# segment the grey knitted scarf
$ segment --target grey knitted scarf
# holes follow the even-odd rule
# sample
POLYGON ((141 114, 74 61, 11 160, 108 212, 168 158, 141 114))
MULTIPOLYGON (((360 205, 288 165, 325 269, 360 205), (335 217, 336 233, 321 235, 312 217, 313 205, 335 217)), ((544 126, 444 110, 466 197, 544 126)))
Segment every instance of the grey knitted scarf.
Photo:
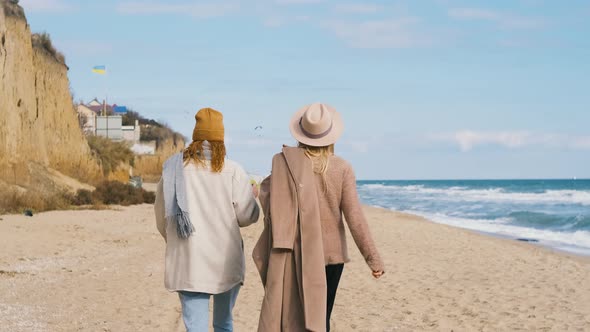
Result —
POLYGON ((178 237, 184 239, 188 238, 194 231, 194 227, 190 220, 188 210, 188 206, 186 194, 186 187, 183 170, 184 166, 182 151, 172 156, 164 163, 163 172, 163 185, 165 209, 165 215, 167 222, 172 222, 176 223, 178 237))

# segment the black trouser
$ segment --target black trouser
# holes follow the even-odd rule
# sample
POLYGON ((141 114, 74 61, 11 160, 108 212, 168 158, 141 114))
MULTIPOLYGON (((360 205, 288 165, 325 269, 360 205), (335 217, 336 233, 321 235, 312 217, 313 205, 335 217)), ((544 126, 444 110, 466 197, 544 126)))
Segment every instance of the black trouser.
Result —
POLYGON ((327 265, 325 268, 326 272, 327 290, 327 302, 326 331, 329 332, 330 330, 330 318, 332 311, 336 295, 337 290, 339 283, 343 270, 344 264, 338 264, 334 265, 327 265))

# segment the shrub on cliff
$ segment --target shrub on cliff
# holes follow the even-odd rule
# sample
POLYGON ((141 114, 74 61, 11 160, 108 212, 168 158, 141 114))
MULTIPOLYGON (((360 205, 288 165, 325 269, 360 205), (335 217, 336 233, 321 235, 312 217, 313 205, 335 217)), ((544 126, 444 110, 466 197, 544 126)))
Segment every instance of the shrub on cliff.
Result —
POLYGON ((32 43, 34 47, 38 47, 46 51, 58 61, 63 64, 65 64, 65 56, 60 52, 56 50, 52 43, 51 38, 49 34, 45 32, 41 33, 34 33, 31 37, 32 43))
POLYGON ((113 171, 122 163, 127 163, 133 166, 134 155, 133 153, 127 144, 123 142, 117 142, 107 138, 99 136, 88 136, 87 140, 92 152, 101 163, 105 175, 107 175, 113 171))
POLYGON ((168 126, 152 119, 145 118, 135 111, 130 110, 122 116, 123 125, 134 125, 136 120, 140 123, 141 129, 140 140, 145 141, 155 141, 159 144, 164 141, 171 138, 176 145, 179 142, 184 141, 184 137, 180 134, 174 131, 168 126))
POLYGON ((8 188, 2 188, 0 191, 0 214, 11 213, 22 213, 24 210, 29 209, 35 211, 35 212, 53 210, 61 210, 69 208, 71 206, 72 196, 71 194, 64 192, 49 195, 37 192, 24 191, 8 188))
POLYGON ((162 127, 162 124, 152 119, 149 119, 144 117, 137 112, 136 112, 132 110, 127 110, 129 111, 122 116, 123 125, 134 125, 136 120, 138 121, 140 125, 149 125, 153 126, 162 127))
POLYGON ((90 199, 87 192, 78 191, 77 197, 81 197, 80 201, 87 200, 91 202, 86 204, 93 204, 98 202, 109 205, 113 204, 126 206, 130 205, 146 203, 153 204, 155 200, 155 193, 146 191, 142 188, 138 188, 116 181, 106 181, 97 186, 95 191, 91 193, 90 199))
POLYGON ((17 0, 0 0, 0 5, 2 5, 6 16, 22 18, 24 20, 25 16, 23 8, 18 5, 19 1, 17 0))
POLYGON ((82 205, 90 205, 95 204, 95 203, 92 191, 84 189, 79 189, 73 199, 72 202, 73 205, 81 206, 82 205))
POLYGON ((143 193, 144 203, 150 204, 154 204, 155 202, 155 193, 150 191, 146 191, 142 189, 143 193))
POLYGON ((158 126, 154 126, 150 125, 142 126, 141 133, 141 141, 156 141, 157 146, 162 142, 168 139, 173 139, 174 144, 178 144, 183 140, 183 136, 180 134, 175 132, 167 126, 161 124, 158 126))
POLYGON ((0 214, 15 213, 21 214, 26 210, 31 210, 35 213, 45 211, 70 209, 74 206, 92 206, 92 208, 104 208, 103 204, 110 205, 121 205, 125 206, 144 203, 153 204, 155 201, 155 193, 147 191, 142 188, 136 188, 128 184, 125 184, 115 181, 104 182, 97 186, 95 191, 91 191, 83 189, 78 190, 75 195, 68 192, 61 192, 52 194, 30 191, 24 191, 16 189, 3 187, 0 191, 0 214))

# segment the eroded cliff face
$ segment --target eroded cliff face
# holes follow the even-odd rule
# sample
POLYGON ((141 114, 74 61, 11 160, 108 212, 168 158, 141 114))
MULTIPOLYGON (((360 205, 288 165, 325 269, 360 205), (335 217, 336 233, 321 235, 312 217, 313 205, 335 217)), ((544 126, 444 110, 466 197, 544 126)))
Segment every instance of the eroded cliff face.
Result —
POLYGON ((33 46, 30 29, 25 18, 10 14, 8 6, 16 6, 0 0, 0 182, 27 188, 34 186, 31 163, 53 169, 86 182, 92 182, 100 177, 100 167, 92 156, 88 145, 79 127, 76 113, 72 101, 67 74, 67 67, 42 47, 33 46))

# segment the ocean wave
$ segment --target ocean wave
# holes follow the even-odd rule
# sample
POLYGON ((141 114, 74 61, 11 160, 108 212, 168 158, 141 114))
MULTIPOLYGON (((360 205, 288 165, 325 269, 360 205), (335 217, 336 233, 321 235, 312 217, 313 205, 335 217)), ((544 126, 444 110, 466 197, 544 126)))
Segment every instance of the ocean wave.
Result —
POLYGON ((543 192, 517 192, 507 191, 502 188, 476 189, 471 189, 464 187, 453 187, 439 188, 427 187, 423 185, 408 185, 404 186, 396 185, 372 184, 363 184, 359 186, 359 190, 369 195, 402 195, 423 196, 424 199, 434 199, 458 202, 487 202, 537 204, 541 203, 548 204, 578 204, 586 206, 590 206, 590 191, 586 190, 546 190, 543 192))
POLYGON ((536 228, 545 228, 565 230, 590 230, 590 215, 561 215, 541 212, 521 211, 513 211, 508 214, 508 218, 511 223, 521 226, 536 228))
POLYGON ((520 226, 507 223, 506 218, 492 219, 469 219, 449 216, 441 213, 427 213, 409 210, 404 212, 422 216, 434 222, 491 234, 496 234, 513 238, 530 238, 538 240, 540 244, 579 254, 579 252, 590 256, 590 231, 583 230, 569 231, 563 231, 520 226))

